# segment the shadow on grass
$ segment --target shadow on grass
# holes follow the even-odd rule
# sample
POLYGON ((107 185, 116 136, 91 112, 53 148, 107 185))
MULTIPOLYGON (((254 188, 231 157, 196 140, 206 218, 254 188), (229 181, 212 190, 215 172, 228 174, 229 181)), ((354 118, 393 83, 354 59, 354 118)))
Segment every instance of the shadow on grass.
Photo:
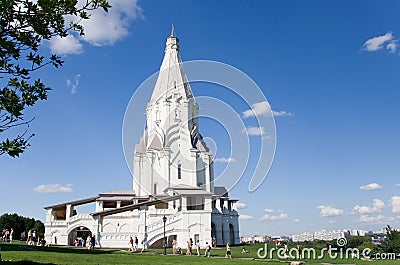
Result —
POLYGON ((55 265, 57 264, 51 263, 43 263, 28 261, 0 261, 0 264, 4 264, 21 265, 55 265))
MULTIPOLYGON (((108 254, 120 251, 118 250, 89 250, 85 248, 74 248, 59 246, 41 247, 43 246, 29 246, 25 244, 14 244, 0 243, 0 253, 8 251, 38 251, 45 252, 62 253, 71 254, 69 253, 80 254, 93 254, 97 255, 102 254, 108 254)), ((32 264, 30 263, 20 263, 23 264, 32 264)))

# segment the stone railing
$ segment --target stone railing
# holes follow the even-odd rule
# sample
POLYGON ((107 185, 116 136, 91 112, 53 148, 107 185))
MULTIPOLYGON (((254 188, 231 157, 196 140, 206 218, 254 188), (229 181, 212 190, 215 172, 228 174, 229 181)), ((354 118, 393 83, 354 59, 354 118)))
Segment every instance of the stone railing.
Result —
MULTIPOLYGON (((171 216, 166 216, 167 218, 166 222, 166 226, 174 222, 179 221, 182 217, 182 213, 180 212, 177 213, 171 216)), ((164 224, 163 220, 161 220, 156 222, 155 222, 148 225, 148 231, 152 231, 152 232, 156 230, 157 229, 163 228, 164 224)), ((164 215, 159 215, 162 216, 164 215)))
POLYGON ((68 221, 69 224, 71 224, 78 221, 85 220, 93 220, 93 217, 89 214, 79 214, 72 216, 68 221))

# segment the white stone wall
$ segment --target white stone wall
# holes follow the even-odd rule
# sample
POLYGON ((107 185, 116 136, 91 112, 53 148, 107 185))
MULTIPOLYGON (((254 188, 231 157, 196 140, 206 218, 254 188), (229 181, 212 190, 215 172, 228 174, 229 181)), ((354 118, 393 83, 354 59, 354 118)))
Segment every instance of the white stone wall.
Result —
POLYGON ((156 209, 150 206, 148 210, 138 210, 130 211, 105 217, 99 220, 88 214, 79 214, 71 217, 66 221, 58 221, 52 220, 45 223, 46 229, 45 240, 54 244, 54 237, 57 236, 57 245, 69 245, 68 237, 78 227, 87 227, 90 231, 96 235, 96 244, 100 247, 128 247, 129 238, 137 236, 140 242, 144 238, 145 232, 145 214, 146 220, 148 238, 150 246, 158 240, 163 238, 163 225, 162 218, 165 214, 167 218, 166 227, 166 236, 176 236, 178 245, 185 249, 186 243, 190 238, 195 239, 197 234, 202 246, 207 242, 212 243, 211 230, 211 223, 215 223, 218 227, 217 232, 217 241, 218 245, 225 245, 229 240, 233 244, 240 243, 238 231, 239 231, 237 214, 234 210, 229 214, 223 214, 215 212, 211 215, 211 210, 210 203, 206 203, 205 210, 184 210, 179 212, 175 209, 156 209), (235 233, 233 242, 232 242, 229 229, 229 224, 233 225, 235 233), (222 241, 222 233, 224 237, 222 241))

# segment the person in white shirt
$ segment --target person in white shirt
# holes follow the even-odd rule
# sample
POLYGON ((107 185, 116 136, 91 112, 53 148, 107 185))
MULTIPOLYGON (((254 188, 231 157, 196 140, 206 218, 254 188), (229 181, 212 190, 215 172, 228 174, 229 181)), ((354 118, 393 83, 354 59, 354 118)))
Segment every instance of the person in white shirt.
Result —
POLYGON ((205 255, 203 256, 208 257, 210 257, 211 245, 210 246, 208 242, 206 242, 205 255))
POLYGON ((200 256, 200 250, 201 248, 199 240, 197 240, 196 244, 197 256, 200 256))

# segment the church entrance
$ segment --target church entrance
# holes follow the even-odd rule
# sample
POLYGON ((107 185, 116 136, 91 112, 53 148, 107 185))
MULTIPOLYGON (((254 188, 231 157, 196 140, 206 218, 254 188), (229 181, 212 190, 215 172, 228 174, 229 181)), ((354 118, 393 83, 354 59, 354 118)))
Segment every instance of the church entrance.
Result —
POLYGON ((216 227, 214 223, 211 223, 211 236, 213 241, 217 240, 216 239, 216 227))
POLYGON ((232 245, 235 244, 234 239, 234 228, 232 224, 229 224, 229 230, 230 238, 230 242, 232 245))
POLYGON ((71 231, 68 235, 68 245, 73 246, 78 246, 83 247, 85 244, 85 240, 86 240, 88 236, 92 234, 90 230, 86 227, 82 226, 79 226, 71 231))

